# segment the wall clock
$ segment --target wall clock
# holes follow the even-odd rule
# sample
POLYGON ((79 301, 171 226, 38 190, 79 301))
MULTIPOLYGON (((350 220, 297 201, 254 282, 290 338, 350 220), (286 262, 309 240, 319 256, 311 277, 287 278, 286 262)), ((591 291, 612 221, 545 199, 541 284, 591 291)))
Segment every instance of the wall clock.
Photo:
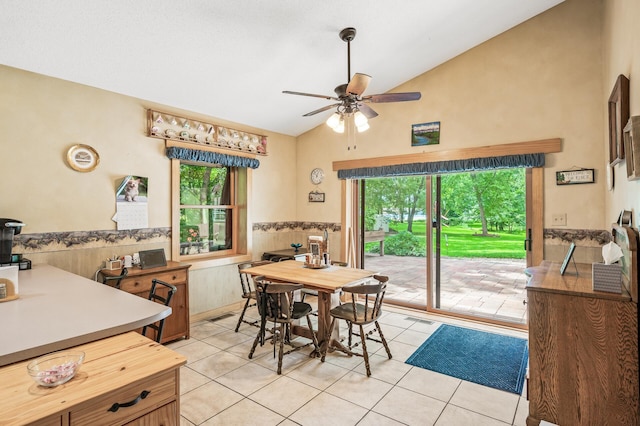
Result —
POLYGON ((310 179, 311 178, 312 183, 317 185, 321 183, 322 182, 324 178, 324 174, 323 170, 319 168, 316 168, 311 171, 310 179))
POLYGON ((67 162, 72 169, 81 172, 89 172, 95 169, 99 163, 99 156, 95 149, 90 146, 82 144, 78 144, 70 147, 67 153, 67 162))

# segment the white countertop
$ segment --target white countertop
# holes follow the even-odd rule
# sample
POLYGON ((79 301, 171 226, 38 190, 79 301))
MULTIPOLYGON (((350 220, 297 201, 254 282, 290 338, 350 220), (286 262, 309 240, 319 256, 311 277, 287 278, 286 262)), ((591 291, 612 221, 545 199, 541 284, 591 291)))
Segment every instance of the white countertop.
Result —
POLYGON ((48 265, 35 265, 32 270, 19 271, 19 299, 0 303, 0 366, 35 357, 40 355, 137 329, 171 315, 171 308, 48 265))

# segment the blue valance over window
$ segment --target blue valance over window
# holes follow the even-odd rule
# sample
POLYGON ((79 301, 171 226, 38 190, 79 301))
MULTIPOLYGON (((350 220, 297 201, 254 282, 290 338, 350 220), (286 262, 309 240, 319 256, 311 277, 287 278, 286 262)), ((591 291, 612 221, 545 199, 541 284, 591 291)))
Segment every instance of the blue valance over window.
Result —
POLYGON ((209 163, 212 164, 220 164, 225 166, 234 167, 250 168, 255 169, 259 167, 260 163, 258 159, 225 154, 214 152, 197 150, 177 147, 168 147, 166 150, 166 154, 168 158, 188 161, 209 163))
POLYGON ((541 153, 534 154, 525 154, 458 160, 454 160, 406 164, 338 170, 338 179, 357 179, 400 176, 423 175, 431 175, 448 173, 477 171, 507 168, 520 168, 543 167, 545 162, 545 155, 541 153))

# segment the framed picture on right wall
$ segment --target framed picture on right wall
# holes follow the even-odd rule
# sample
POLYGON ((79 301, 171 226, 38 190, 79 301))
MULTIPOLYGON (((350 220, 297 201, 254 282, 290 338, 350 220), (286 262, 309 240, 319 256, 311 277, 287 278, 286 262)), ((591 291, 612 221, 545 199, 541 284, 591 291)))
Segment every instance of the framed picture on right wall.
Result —
POLYGON ((629 79, 623 75, 619 75, 617 79, 608 101, 609 135, 609 151, 610 157, 609 162, 612 166, 622 161, 625 157, 623 137, 623 130, 629 119, 629 79))

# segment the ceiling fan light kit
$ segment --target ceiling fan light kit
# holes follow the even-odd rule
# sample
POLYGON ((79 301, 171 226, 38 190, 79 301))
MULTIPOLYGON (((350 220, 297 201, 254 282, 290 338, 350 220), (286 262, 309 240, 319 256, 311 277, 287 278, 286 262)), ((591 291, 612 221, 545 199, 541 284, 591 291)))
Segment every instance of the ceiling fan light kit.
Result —
POLYGON ((338 102, 321 108, 302 115, 309 116, 326 111, 335 107, 336 111, 326 120, 326 124, 337 133, 344 133, 346 120, 353 118, 353 123, 359 133, 369 129, 368 119, 375 118, 378 114, 365 103, 385 103, 420 100, 421 92, 390 93, 362 96, 372 78, 368 74, 355 73, 352 78, 350 67, 350 42, 355 38, 356 32, 355 28, 349 27, 340 31, 339 36, 347 45, 347 84, 342 84, 333 89, 337 96, 330 96, 290 91, 282 91, 286 94, 315 97, 336 101, 338 102))

